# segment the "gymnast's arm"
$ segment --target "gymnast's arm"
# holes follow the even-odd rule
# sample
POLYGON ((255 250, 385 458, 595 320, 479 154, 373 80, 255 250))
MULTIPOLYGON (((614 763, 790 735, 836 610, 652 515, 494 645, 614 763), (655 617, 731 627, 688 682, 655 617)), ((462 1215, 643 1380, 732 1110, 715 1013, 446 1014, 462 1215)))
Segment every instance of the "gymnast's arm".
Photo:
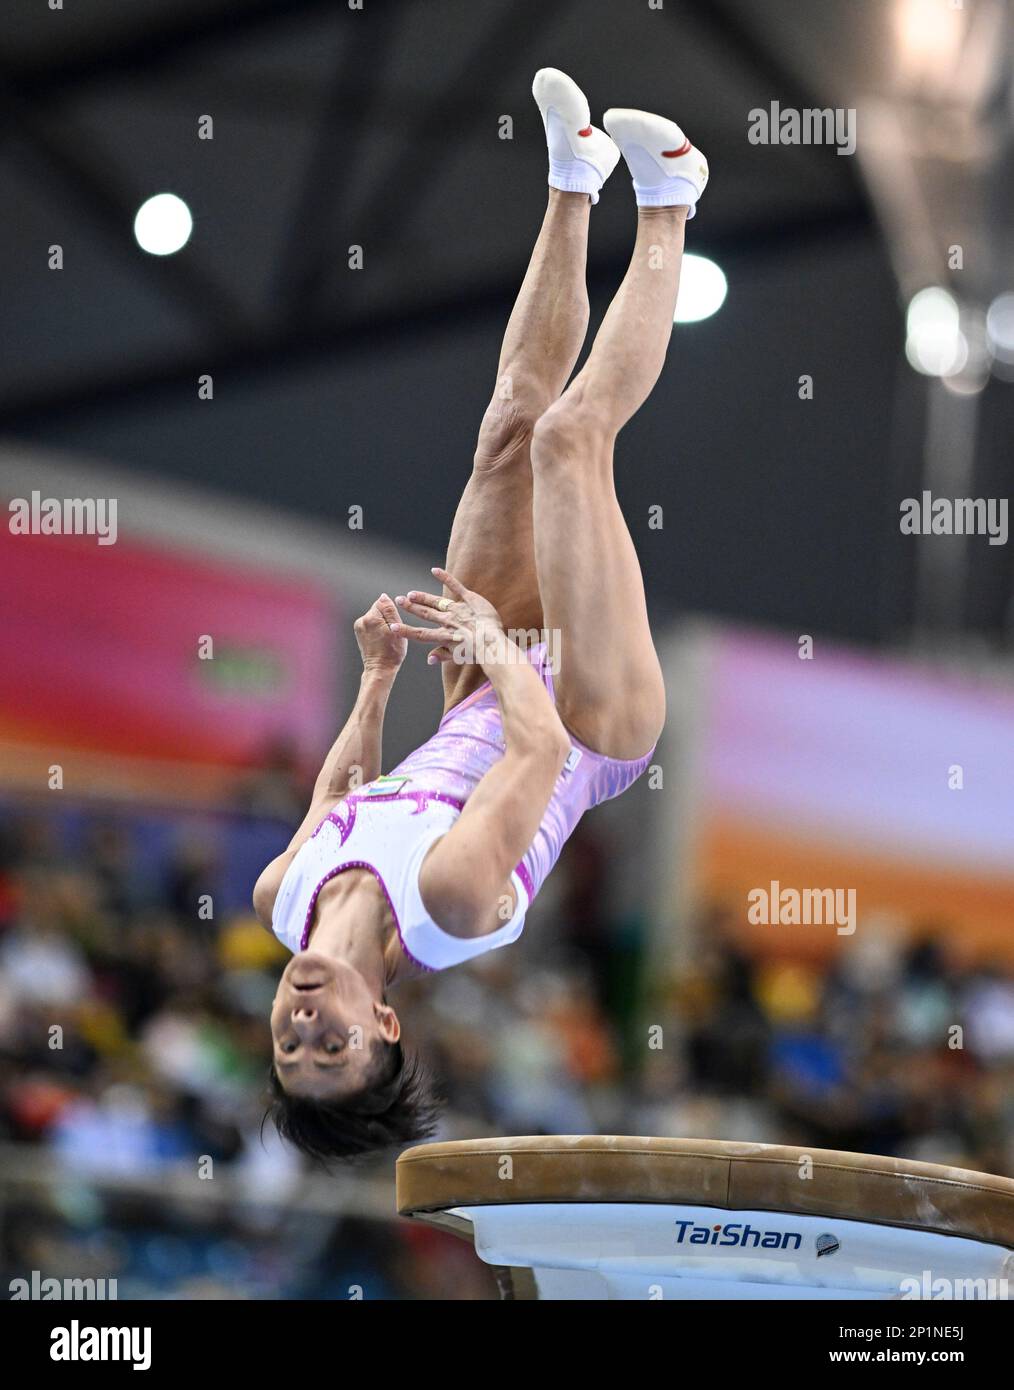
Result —
POLYGON ((481 664, 498 697, 506 743, 506 753, 481 779, 451 830, 434 845, 424 861, 419 878, 420 894, 434 921, 453 936, 472 937, 496 928, 490 917, 497 900, 510 892, 510 875, 534 839, 571 746, 567 734, 541 678, 516 647, 511 658, 503 653, 512 645, 500 630, 481 664))
POLYGON ((317 777, 309 809, 285 851, 264 868, 254 888, 253 903, 258 918, 270 928, 275 898, 283 876, 296 852, 349 789, 351 777, 355 774, 355 786, 364 784, 379 776, 382 769, 382 734, 387 701, 407 649, 407 641, 392 634, 389 623, 398 619, 397 609, 387 595, 382 595, 353 626, 364 664, 358 697, 346 724, 330 750, 317 777))

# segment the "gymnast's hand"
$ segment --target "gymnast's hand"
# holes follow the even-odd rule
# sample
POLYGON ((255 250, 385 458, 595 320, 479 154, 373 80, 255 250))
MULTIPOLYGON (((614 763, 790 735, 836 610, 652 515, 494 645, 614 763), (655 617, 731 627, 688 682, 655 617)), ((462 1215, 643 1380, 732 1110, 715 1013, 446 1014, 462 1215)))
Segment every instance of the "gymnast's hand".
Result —
POLYGON ((398 624, 394 630, 413 640, 438 644, 428 658, 429 663, 454 661, 460 664, 483 664, 501 659, 505 638, 500 617, 493 605, 480 595, 467 589, 453 576, 437 566, 431 571, 449 592, 443 597, 422 591, 411 591, 405 596, 398 596, 396 602, 401 608, 433 623, 435 627, 419 628, 398 624))
POLYGON ((382 594, 367 611, 354 622, 354 633, 362 656, 364 671, 382 673, 392 676, 396 675, 407 653, 408 641, 397 632, 399 614, 395 604, 388 595, 382 594))

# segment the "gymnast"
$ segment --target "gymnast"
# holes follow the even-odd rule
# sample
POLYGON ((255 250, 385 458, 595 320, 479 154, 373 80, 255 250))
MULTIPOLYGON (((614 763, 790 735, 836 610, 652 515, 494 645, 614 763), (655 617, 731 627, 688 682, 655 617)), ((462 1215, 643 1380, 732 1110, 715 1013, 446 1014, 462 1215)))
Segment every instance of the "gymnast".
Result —
POLYGON ((707 162, 672 121, 634 109, 607 110, 602 131, 591 125, 588 101, 569 77, 550 67, 537 73, 533 87, 550 147, 548 209, 502 344, 495 390, 481 423, 474 463, 453 522, 444 568, 433 569, 435 592, 382 595, 354 625, 364 665, 359 696, 316 781, 311 807, 287 849, 261 872, 252 896, 258 917, 292 953, 272 1004, 271 1114, 281 1134, 316 1159, 347 1158, 433 1133, 436 1102, 424 1069, 402 1053, 400 1023, 387 992, 401 981, 461 963, 517 940, 529 907, 585 810, 626 790, 647 768, 665 718, 665 685, 651 635, 639 562, 614 491, 613 448, 617 434, 647 398, 662 368, 673 322, 685 228, 707 180, 707 162), (623 153, 637 200, 637 233, 630 265, 581 370, 567 386, 587 330, 586 251, 590 208, 623 153), (445 713, 434 735, 383 777, 381 747, 385 705, 410 642, 431 645, 428 661, 442 668, 445 713), (532 631, 548 640, 515 641, 532 631), (402 612, 428 625, 408 625, 402 612))

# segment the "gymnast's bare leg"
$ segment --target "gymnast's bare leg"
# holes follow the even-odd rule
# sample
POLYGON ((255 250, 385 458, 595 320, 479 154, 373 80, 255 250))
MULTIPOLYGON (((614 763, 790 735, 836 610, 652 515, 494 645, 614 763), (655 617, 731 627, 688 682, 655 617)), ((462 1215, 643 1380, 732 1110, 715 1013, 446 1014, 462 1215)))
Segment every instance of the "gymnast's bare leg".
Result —
MULTIPOLYGON (((596 751, 618 759, 636 759, 652 748, 665 719, 664 685, 650 630, 640 565, 615 494, 612 462, 617 434, 648 397, 662 369, 672 328, 687 220, 707 179, 707 163, 672 122, 648 113, 615 109, 605 119, 633 174, 638 222, 632 260, 581 372, 563 392, 587 330, 588 304, 584 276, 591 193, 551 190, 549 208, 503 344, 496 389, 482 425, 474 470, 455 518, 446 567, 465 584, 491 600, 507 627, 544 629, 559 635, 560 665, 556 685, 559 714, 570 732, 596 751)), ((570 151, 584 152, 581 139, 606 140, 587 123, 587 102, 569 79, 551 69, 538 74, 535 87, 550 143, 551 171, 563 184, 578 183, 586 165, 553 159, 570 151)), ((453 707, 483 679, 477 668, 444 664, 445 708, 453 707)), ((614 165, 598 146, 595 159, 603 182, 614 165)))
MULTIPOLYGON (((503 340, 494 390, 480 427, 472 473, 461 497, 451 530, 445 567, 469 588, 485 595, 499 612, 506 628, 541 630, 544 626, 534 548, 531 443, 536 421, 560 395, 570 377, 587 332, 589 309, 585 278, 590 202, 590 195, 551 188, 544 220, 503 340)), ((454 706, 485 679, 479 667, 444 663, 445 710, 454 706)))

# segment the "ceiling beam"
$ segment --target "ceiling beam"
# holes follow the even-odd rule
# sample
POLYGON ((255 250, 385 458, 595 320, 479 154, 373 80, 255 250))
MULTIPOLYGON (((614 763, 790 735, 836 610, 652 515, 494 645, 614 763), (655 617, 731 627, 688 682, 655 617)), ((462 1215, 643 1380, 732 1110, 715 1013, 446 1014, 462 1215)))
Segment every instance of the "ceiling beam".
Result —
POLYGON ((280 255, 275 281, 275 295, 281 317, 291 322, 303 319, 314 311, 324 283, 333 270, 334 248, 339 243, 335 229, 346 200, 347 189, 355 184, 357 170, 362 164, 366 147, 365 140, 350 141, 348 125, 348 93, 368 73, 368 81, 356 100, 356 126, 372 125, 384 98, 384 74, 394 48, 394 26, 400 16, 394 7, 363 13, 355 35, 346 30, 340 44, 333 77, 317 119, 317 128, 299 192, 295 199, 288 240, 280 255))
MULTIPOLYGON (((499 93, 512 91, 513 81, 546 27, 559 23, 574 2, 549 4, 546 0, 511 0, 482 31, 457 65, 454 74, 441 85, 455 103, 458 93, 480 94, 479 104, 488 114, 491 102, 499 93)), ((391 198, 386 181, 380 181, 356 215, 356 225, 369 229, 370 243, 376 249, 385 250, 401 229, 403 201, 391 198)), ((447 161, 446 143, 431 139, 417 149, 412 165, 413 213, 417 215, 428 190, 437 183, 436 175, 447 161)), ((419 126, 432 128, 441 122, 444 104, 442 96, 434 96, 419 117, 419 126)), ((470 117, 476 119, 476 100, 473 95, 470 117)), ((494 138, 492 122, 496 117, 486 114, 491 123, 490 138, 494 138)))

